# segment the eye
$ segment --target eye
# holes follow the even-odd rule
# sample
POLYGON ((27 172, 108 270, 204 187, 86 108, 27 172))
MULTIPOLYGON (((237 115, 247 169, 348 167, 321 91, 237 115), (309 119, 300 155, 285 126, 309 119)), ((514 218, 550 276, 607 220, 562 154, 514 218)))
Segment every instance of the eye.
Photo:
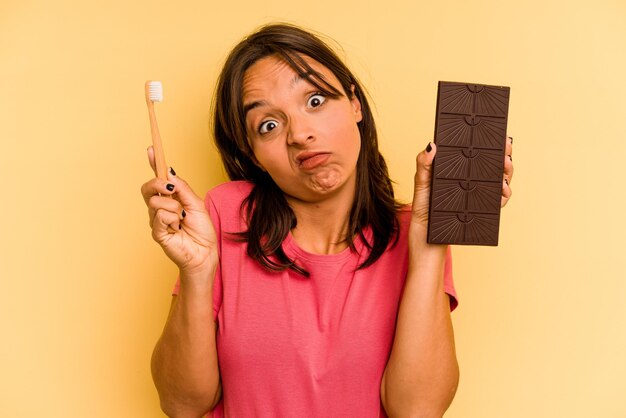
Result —
POLYGON ((279 124, 274 120, 269 120, 262 123, 261 124, 258 129, 259 133, 264 134, 269 132, 276 128, 279 124))
POLYGON ((307 102, 307 106, 314 108, 321 106, 326 100, 326 98, 323 94, 319 93, 315 93, 309 98, 307 102))

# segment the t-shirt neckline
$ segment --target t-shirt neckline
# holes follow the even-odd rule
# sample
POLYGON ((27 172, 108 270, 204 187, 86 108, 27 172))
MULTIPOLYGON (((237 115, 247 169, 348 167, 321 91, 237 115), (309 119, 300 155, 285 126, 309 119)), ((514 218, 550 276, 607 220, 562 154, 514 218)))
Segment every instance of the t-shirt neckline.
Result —
MULTIPOLYGON (((333 254, 318 254, 307 251, 301 248, 295 240, 291 231, 290 231, 283 243, 283 248, 287 256, 306 260, 312 262, 331 263, 335 263, 343 261, 355 255, 349 246, 337 253, 333 254)), ((356 255, 362 256, 364 251, 367 249, 361 237, 357 236, 354 240, 354 246, 356 251, 356 255)), ((369 227, 364 230, 364 237, 369 241, 371 240, 371 230, 369 227)))

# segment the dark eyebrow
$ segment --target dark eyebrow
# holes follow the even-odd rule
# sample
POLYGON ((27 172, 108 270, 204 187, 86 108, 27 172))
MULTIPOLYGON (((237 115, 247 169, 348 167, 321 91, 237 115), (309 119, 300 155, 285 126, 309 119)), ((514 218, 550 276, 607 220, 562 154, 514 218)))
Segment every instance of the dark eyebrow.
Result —
POLYGON ((255 108, 268 104, 264 101, 254 101, 254 102, 244 105, 243 110, 244 114, 244 118, 248 117, 247 116, 247 113, 255 108))
MULTIPOLYGON (((263 106, 268 104, 264 101, 255 101, 250 103, 243 106, 244 118, 246 118, 248 112, 258 107, 263 106)), ((306 75, 306 76, 299 74, 295 74, 290 84, 291 87, 294 87, 294 85, 301 81, 305 79, 305 77, 311 74, 309 71, 306 75)))

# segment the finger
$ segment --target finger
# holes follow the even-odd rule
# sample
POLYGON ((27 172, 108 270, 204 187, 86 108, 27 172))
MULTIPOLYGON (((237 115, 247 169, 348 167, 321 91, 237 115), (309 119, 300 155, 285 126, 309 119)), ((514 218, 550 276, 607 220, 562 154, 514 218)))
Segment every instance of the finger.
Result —
POLYGON ((505 141, 505 145, 504 168, 504 173, 503 178, 508 180, 509 184, 511 183, 513 174, 512 153, 512 147, 513 137, 508 136, 505 141))
POLYGON ((502 192, 501 203, 501 207, 504 207, 508 202, 512 195, 512 190, 506 179, 502 181, 502 192))
POLYGON ((514 167, 511 158, 507 157, 505 157, 504 166, 504 171, 503 178, 508 180, 509 185, 511 183, 514 171, 514 167))
POLYGON ((163 242, 170 235, 177 233, 182 228, 178 214, 161 209, 158 209, 155 215, 152 226, 152 235, 156 242, 163 242))
POLYGON ((151 145, 147 148, 147 152, 150 165, 155 175, 155 177, 157 176, 154 149, 152 145, 151 145))
POLYGON ((506 143, 505 141, 506 146, 505 147, 505 155, 512 155, 512 144, 513 138, 509 136, 509 137, 506 138, 506 143))
POLYGON ((162 196, 154 195, 148 200, 149 223, 150 227, 153 224, 155 215, 158 210, 163 210, 174 213, 178 214, 179 219, 182 220, 185 216, 185 212, 181 205, 177 200, 162 196))
POLYGON ((190 212, 196 210, 203 211, 205 210, 204 201, 195 194, 195 193, 184 179, 176 175, 174 170, 171 167, 168 173, 168 181, 175 186, 174 194, 173 197, 179 201, 184 209, 190 212))
POLYGON ((172 196, 176 191, 176 185, 172 182, 157 178, 153 178, 141 186, 141 192, 143 197, 146 204, 148 204, 149 199, 153 196, 157 195, 168 196, 172 196))
POLYGON ((417 168, 415 178, 415 184, 416 188, 430 187, 430 183, 432 174, 432 167, 434 158, 436 154, 437 148, 435 144, 429 141, 429 146, 417 155, 416 162, 417 168))

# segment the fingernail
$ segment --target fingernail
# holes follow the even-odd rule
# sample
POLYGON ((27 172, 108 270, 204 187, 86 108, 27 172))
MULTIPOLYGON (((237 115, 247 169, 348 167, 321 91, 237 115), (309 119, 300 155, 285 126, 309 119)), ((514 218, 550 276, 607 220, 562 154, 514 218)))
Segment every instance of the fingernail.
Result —
POLYGON ((511 145, 513 142, 513 137, 509 137, 510 141, 511 139, 511 145))
POLYGON ((170 173, 174 176, 176 176, 176 174, 175 170, 171 167, 170 168, 170 173))
POLYGON ((429 142, 427 147, 426 148, 426 152, 430 152, 432 149, 431 143, 429 142))
POLYGON ((173 191, 175 186, 173 185, 175 184, 168 183, 166 186, 167 190, 172 191, 173 191))
POLYGON ((179 230, 182 229, 182 224, 179 224, 179 230))
POLYGON ((184 209, 182 211, 182 217, 185 218, 186 217, 186 213, 184 209))
POLYGON ((508 156, 510 159, 512 163, 512 155, 508 155, 508 156))
POLYGON ((508 179, 505 178, 504 180, 508 187, 509 184, 508 179))

